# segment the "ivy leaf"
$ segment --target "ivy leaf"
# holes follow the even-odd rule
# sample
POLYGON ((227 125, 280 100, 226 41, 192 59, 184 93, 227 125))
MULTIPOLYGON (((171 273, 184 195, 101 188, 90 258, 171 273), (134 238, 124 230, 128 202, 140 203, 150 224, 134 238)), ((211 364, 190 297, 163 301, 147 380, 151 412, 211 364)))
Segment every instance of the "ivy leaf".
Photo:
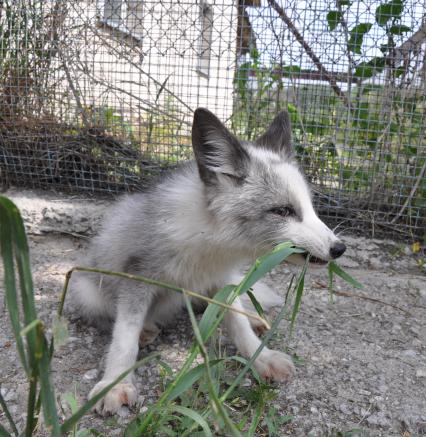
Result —
POLYGON ((394 35, 401 35, 412 30, 410 27, 403 25, 394 25, 389 28, 389 32, 394 35))
POLYGON ((292 65, 288 66, 284 66, 282 69, 283 73, 291 74, 294 73, 300 73, 302 70, 299 66, 295 65, 292 65))
POLYGON ((333 31, 341 21, 342 19, 342 13, 336 10, 332 10, 328 12, 327 16, 327 20, 330 32, 331 31, 333 31))
POLYGON ((350 31, 350 38, 348 42, 348 49, 354 53, 361 54, 361 48, 363 41, 364 35, 369 32, 372 26, 372 23, 361 23, 356 26, 350 31))
POLYGON ((337 0, 337 5, 340 6, 351 6, 352 2, 348 0, 337 0))
POLYGON ((355 72, 355 76, 361 78, 365 79, 366 78, 370 78, 375 75, 381 72, 385 65, 385 59, 382 57, 375 57, 369 61, 359 64, 356 68, 355 72))
POLYGON ((401 14, 403 10, 403 0, 393 0, 390 2, 381 4, 377 7, 375 17, 376 15, 376 21, 380 26, 385 27, 388 22, 391 18, 397 19, 400 18, 401 14))
POLYGON ((406 67, 402 66, 399 67, 394 70, 394 74, 396 78, 398 78, 402 76, 406 71, 406 67))
POLYGON ((386 53, 392 48, 392 45, 391 45, 387 43, 385 44, 381 44, 379 48, 381 52, 385 54, 386 53))

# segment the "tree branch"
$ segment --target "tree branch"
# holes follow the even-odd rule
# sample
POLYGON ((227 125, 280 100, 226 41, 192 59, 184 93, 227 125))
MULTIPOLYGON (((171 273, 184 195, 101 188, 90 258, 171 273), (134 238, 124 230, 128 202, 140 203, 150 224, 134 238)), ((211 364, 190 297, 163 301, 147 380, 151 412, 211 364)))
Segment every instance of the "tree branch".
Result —
POLYGON ((329 82, 331 87, 336 94, 342 101, 348 109, 352 109, 350 103, 346 95, 337 84, 336 80, 334 78, 323 65, 320 60, 295 26, 291 20, 282 8, 278 4, 275 0, 268 0, 268 4, 273 8, 281 19, 287 26, 296 39, 302 46, 307 54, 313 62, 323 77, 329 82))

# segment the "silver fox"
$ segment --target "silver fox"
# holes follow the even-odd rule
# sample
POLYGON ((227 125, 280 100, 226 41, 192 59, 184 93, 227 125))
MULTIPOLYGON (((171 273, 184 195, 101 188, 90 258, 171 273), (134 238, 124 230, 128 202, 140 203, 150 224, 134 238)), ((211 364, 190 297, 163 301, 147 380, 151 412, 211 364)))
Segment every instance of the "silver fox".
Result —
MULTIPOLYGON (((291 140, 290 120, 287 112, 279 113, 265 133, 254 142, 238 141, 211 111, 200 108, 195 111, 191 138, 196 161, 187 163, 145 192, 125 197, 115 205, 105 219, 102 230, 92 243, 86 265, 143 275, 212 296, 224 285, 238 281, 238 275, 247 264, 273 248, 277 243, 289 240, 308 251, 314 261, 323 262, 342 256, 345 246, 317 216, 312 205, 309 188, 295 161, 291 140)), ((181 295, 141 283, 89 273, 79 273, 72 286, 73 298, 85 318, 113 321, 112 341, 107 355, 105 374, 88 395, 92 397, 136 362, 139 342, 148 343, 158 331, 158 327, 169 323, 184 306, 181 295)), ((241 354, 249 358, 261 344, 248 318, 238 313, 229 311, 225 318, 226 329, 241 354)), ((262 377, 285 382, 295 372, 290 356, 265 347, 255 362, 255 368, 262 377)), ((133 405, 138 398, 131 373, 95 406, 100 414, 113 414, 124 404, 133 405)), ((258 300, 267 310, 281 302, 280 298, 264 284, 257 283, 254 290, 258 300)), ((246 303, 239 297, 232 305, 240 310, 246 303)))

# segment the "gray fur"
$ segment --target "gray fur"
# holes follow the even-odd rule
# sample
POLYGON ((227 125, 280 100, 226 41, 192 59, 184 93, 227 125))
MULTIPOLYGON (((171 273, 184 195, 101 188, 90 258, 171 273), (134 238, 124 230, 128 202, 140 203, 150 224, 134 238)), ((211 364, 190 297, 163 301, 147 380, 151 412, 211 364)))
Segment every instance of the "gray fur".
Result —
MULTIPOLYGON (((193 144, 196 161, 186 164, 146 192, 125 197, 115 205, 105 219, 102 230, 93 241, 85 265, 143 275, 213 296, 216 291, 225 285, 237 281, 236 275, 248 264, 280 242, 290 240, 306 249, 319 259, 330 260, 330 250, 339 240, 318 218, 313 210, 308 187, 296 164, 288 157, 291 148, 288 115, 279 115, 267 132, 257 143, 244 143, 237 140, 213 114, 203 108, 195 112, 193 130, 193 144)), ((183 307, 181 296, 159 288, 117 278, 79 273, 72 286, 73 296, 83 315, 90 320, 97 318, 115 320, 111 345, 108 354, 104 377, 91 392, 92 396, 134 363, 137 355, 139 334, 145 332, 143 343, 158 325, 168 324, 183 307)), ((247 318, 229 311, 225 321, 228 331, 240 352, 247 357, 252 355, 260 343, 247 318)), ((280 380, 287 380, 295 369, 288 355, 265 348, 256 361, 255 367, 262 376, 280 380)), ((130 375, 96 406, 102 414, 113 413, 124 403, 133 404, 138 397, 130 375)), ((258 284, 255 289, 258 300, 268 309, 281 301, 265 284, 258 284)), ((236 308, 250 305, 246 299, 233 303, 236 308)))

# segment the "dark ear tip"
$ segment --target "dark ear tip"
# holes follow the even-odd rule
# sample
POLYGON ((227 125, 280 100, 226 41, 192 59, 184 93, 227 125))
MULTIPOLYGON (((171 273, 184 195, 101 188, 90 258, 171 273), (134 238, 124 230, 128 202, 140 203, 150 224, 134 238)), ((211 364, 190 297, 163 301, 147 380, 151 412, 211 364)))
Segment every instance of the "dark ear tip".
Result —
POLYGON ((290 118, 289 113, 287 110, 281 110, 277 115, 277 117, 287 120, 291 119, 290 118))
POLYGON ((194 119, 200 117, 200 116, 204 116, 213 115, 213 113, 207 109, 206 108, 198 107, 194 112, 194 119))

